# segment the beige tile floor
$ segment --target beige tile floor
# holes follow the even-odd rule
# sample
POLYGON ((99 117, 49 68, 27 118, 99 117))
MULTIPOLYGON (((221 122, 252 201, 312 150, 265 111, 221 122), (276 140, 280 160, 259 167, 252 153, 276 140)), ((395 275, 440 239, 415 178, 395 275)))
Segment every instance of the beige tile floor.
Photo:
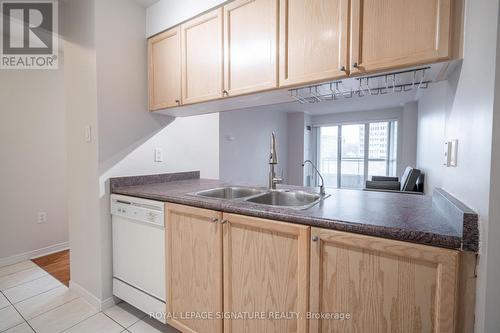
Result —
POLYGON ((170 327, 150 318, 146 314, 126 303, 122 302, 102 312, 98 311, 76 293, 65 286, 30 261, 26 261, 17 264, 0 267, 0 333, 57 333, 61 332, 70 333, 118 333, 122 332, 139 333, 173 333, 177 331, 170 327))

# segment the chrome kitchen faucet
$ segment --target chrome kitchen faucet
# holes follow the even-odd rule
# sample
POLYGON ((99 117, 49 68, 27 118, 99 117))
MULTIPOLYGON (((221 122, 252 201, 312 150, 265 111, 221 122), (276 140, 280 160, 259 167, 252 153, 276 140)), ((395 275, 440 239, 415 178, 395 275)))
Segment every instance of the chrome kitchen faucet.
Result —
POLYGON ((275 134, 274 131, 271 135, 270 150, 270 155, 269 164, 270 168, 269 177, 269 188, 273 190, 276 189, 276 184, 284 182, 282 177, 277 177, 275 171, 275 165, 279 163, 278 162, 276 147, 276 141, 275 134))
POLYGON ((321 180, 320 189, 320 193, 321 195, 325 195, 324 181, 323 177, 319 171, 314 163, 310 160, 305 160, 302 165, 304 167, 306 163, 310 163, 316 173, 317 173, 321 180))

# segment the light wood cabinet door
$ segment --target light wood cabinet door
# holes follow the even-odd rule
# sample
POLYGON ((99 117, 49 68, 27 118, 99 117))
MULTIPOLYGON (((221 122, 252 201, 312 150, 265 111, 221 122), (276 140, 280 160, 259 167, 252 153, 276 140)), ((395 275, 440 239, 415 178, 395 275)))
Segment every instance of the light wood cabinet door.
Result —
POLYGON ((278 0, 235 0, 224 7, 224 88, 227 95, 232 96, 275 88, 278 86, 278 47, 277 43, 278 35, 278 0))
POLYGON ((205 101, 222 97, 223 85, 223 41, 222 8, 219 8, 189 21, 181 25, 182 75, 182 100, 183 104, 187 104, 205 101))
POLYGON ((223 248, 224 256, 224 313, 265 313, 265 319, 232 319, 224 320, 224 333, 259 332, 280 333, 307 332, 307 321, 303 318, 274 319, 269 317, 269 313, 299 313, 304 316, 308 308, 309 244, 310 227, 238 215, 224 213, 224 244, 223 248))
POLYGON ((312 313, 350 313, 350 320, 310 320, 310 332, 371 332, 375 333, 398 332, 433 332, 437 333, 454 332, 454 325, 456 308, 458 256, 458 251, 437 248, 409 243, 328 230, 312 228, 310 307, 312 313))
POLYGON ((149 108, 151 111, 180 105, 181 97, 181 67, 180 28, 177 27, 160 34, 148 40, 149 84, 149 108))
POLYGON ((222 320, 215 318, 215 314, 222 311, 222 225, 219 223, 223 213, 209 210, 167 203, 166 208, 166 253, 167 263, 166 267, 167 313, 167 323, 186 333, 222 333, 223 325, 222 320), (194 312, 199 314, 210 313, 214 314, 214 319, 194 319, 188 318, 182 314, 194 312))
POLYGON ((281 87, 341 78, 347 76, 343 67, 347 68, 348 37, 348 0, 280 0, 280 68, 279 83, 281 87))
POLYGON ((363 73, 433 62, 448 59, 451 54, 451 27, 452 0, 352 0, 351 37, 351 58, 350 62, 353 73, 363 73))

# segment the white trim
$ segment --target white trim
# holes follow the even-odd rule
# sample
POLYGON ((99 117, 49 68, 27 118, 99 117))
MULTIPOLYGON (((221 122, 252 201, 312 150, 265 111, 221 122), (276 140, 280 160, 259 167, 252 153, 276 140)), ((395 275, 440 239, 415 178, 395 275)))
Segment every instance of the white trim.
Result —
POLYGON ((46 247, 39 249, 11 256, 2 258, 0 258, 0 267, 15 264, 24 261, 40 257, 54 253, 69 249, 69 245, 68 241, 63 243, 57 244, 46 247))
POLYGON ((83 287, 74 281, 70 280, 69 284, 69 288, 74 291, 78 293, 81 297, 89 303, 99 311, 103 311, 109 308, 118 303, 118 299, 116 297, 112 296, 102 301, 93 294, 83 287))
POLYGON ((100 311, 103 311, 111 307, 120 302, 120 299, 114 296, 112 296, 101 302, 100 309, 100 311))
POLYGON ((89 303, 97 309, 99 309, 101 305, 101 301, 95 296, 90 292, 80 285, 75 282, 71 280, 70 280, 69 284, 69 288, 74 291, 76 292, 89 303))

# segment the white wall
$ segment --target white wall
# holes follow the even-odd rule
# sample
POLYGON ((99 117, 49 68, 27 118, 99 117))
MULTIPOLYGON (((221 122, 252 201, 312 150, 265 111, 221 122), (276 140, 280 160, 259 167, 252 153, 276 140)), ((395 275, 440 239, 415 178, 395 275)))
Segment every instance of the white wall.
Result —
POLYGON ((401 137, 399 142, 402 147, 398 147, 399 160, 398 169, 398 175, 401 175, 405 167, 408 166, 416 167, 417 149, 418 113, 418 106, 417 102, 409 102, 404 105, 400 124, 398 134, 401 137))
POLYGON ((480 257, 478 275, 476 318, 476 332, 497 332, 500 327, 498 312, 500 305, 500 276, 498 260, 498 248, 495 244, 500 237, 498 221, 492 218, 498 215, 488 215, 495 210, 494 206, 499 204, 491 200, 498 198, 494 189, 490 187, 490 176, 499 176, 492 168, 492 132, 495 86, 495 74, 497 59, 497 46, 499 5, 497 1, 475 0, 466 1, 464 59, 461 73, 452 79, 449 86, 451 93, 446 97, 451 100, 443 102, 442 96, 448 88, 436 85, 428 92, 421 96, 419 106, 419 150, 417 164, 425 166, 428 178, 441 179, 433 183, 442 187, 476 211, 480 217, 480 257), (434 148, 441 149, 444 140, 458 139, 458 166, 454 168, 442 168, 429 162, 437 153, 434 148), (430 119, 436 119, 436 123, 429 125, 430 119), (493 245, 489 244, 488 239, 492 240, 493 245))
POLYGON ((1 103, 0 120, 0 155, 2 156, 0 164, 0 210, 2 214, 0 221, 0 262, 8 262, 7 258, 16 255, 67 242, 68 236, 66 205, 66 125, 64 108, 63 81, 63 53, 59 52, 59 70, 0 70, 0 99, 1 103), (48 212, 48 223, 37 224, 37 212, 48 212))
POLYGON ((146 36, 149 37, 178 24, 197 15, 221 4, 227 1, 224 0, 161 0, 147 9, 147 17, 146 36))
POLYGON ((113 164, 108 160, 125 156, 129 147, 144 140, 163 128, 169 119, 147 112, 147 41, 144 35, 146 22, 145 9, 135 1, 106 0, 96 2, 96 26, 97 78, 97 94, 99 109, 99 159, 101 164, 107 162, 113 164), (117 152, 122 152, 124 156, 116 156, 117 152))
POLYGON ((431 88, 421 91, 419 100, 418 109, 417 160, 417 167, 421 169, 426 175, 425 184, 425 192, 431 195, 435 188, 443 186, 443 175, 445 171, 443 164, 443 157, 445 137, 445 132, 447 97, 450 92, 449 83, 446 81, 433 84, 431 88))
POLYGON ((273 130, 277 136, 277 146, 278 164, 275 169, 279 176, 282 169, 287 183, 287 147, 288 143, 287 126, 287 115, 284 111, 256 110, 247 110, 231 111, 220 113, 220 156, 219 160, 220 172, 220 179, 238 184, 268 185, 270 144, 270 137, 273 130))
POLYGON ((101 173, 101 186, 111 177, 187 171, 200 171, 201 177, 215 179, 219 179, 219 135, 219 114, 209 114, 190 117, 171 119, 171 123, 158 132, 111 167, 101 173), (154 148, 161 148, 163 152, 164 162, 154 162, 154 148))
POLYGON ((95 9, 93 0, 68 1, 64 8, 65 68, 65 101, 67 124, 67 161, 68 165, 67 192, 67 201, 71 258, 70 262, 71 278, 70 284, 82 287, 98 299, 102 298, 102 248, 101 229, 99 217, 98 166, 98 128, 96 72, 95 33, 95 9), (84 137, 84 128, 88 125, 92 126, 93 138, 92 142, 85 142, 84 137))
MULTIPOLYGON (((147 173, 156 173, 191 170, 200 170, 203 177, 218 178, 218 163, 212 161, 218 158, 218 114, 197 117, 175 118, 148 112, 147 51, 147 41, 145 37, 146 17, 146 10, 133 0, 110 0, 98 3, 96 14, 97 88, 99 128, 99 165, 102 179, 104 175, 111 176, 147 173), (164 162, 154 163, 154 147, 163 148, 164 162), (128 22, 125 28, 120 22, 128 22), (119 7, 119 16, 115 11, 119 7)), ((178 2, 173 2, 175 7, 168 9, 169 14, 180 9, 178 2)))
POLYGON ((397 176, 403 175, 404 169, 408 166, 416 166, 417 140, 417 110, 415 104, 412 102, 402 107, 388 109, 365 111, 338 113, 315 116, 311 117, 313 126, 328 125, 336 124, 361 122, 372 121, 397 120, 398 124, 397 176))
POLYGON ((287 163, 288 175, 287 184, 303 186, 304 184, 304 170, 302 166, 306 149, 305 145, 306 141, 305 135, 306 119, 306 115, 302 112, 294 112, 288 114, 288 158, 287 163))

